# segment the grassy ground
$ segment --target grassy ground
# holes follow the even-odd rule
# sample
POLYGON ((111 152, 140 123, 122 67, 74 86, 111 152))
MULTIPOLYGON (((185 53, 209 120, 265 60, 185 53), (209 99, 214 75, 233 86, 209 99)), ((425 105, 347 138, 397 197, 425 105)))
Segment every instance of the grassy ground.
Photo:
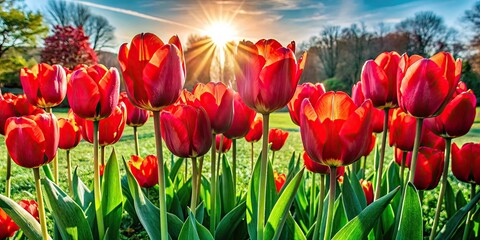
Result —
MULTIPOLYGON (((293 152, 300 153, 303 149, 298 126, 294 125, 290 119, 288 112, 273 113, 270 118, 270 124, 271 128, 280 128, 291 132, 284 147, 275 156, 274 169, 280 172, 286 172, 288 162, 293 152)), ((72 162, 72 166, 79 166, 78 170, 78 174, 83 181, 89 186, 93 180, 93 152, 92 145, 87 142, 82 141, 79 146, 71 151, 72 162)), ((21 168, 13 163, 12 172, 12 195, 13 199, 18 200, 27 198, 32 199, 34 191, 34 184, 32 170, 21 168)), ((239 185, 237 189, 245 189, 250 178, 250 157, 251 145, 242 139, 237 141, 238 147, 238 165, 237 176, 239 185)), ((145 156, 151 154, 155 154, 155 146, 153 128, 153 118, 151 118, 144 127, 139 128, 140 155, 145 156)), ((126 127, 121 141, 114 146, 118 156, 122 156, 128 159, 134 152, 133 128, 126 127)), ((477 114, 477 119, 471 131, 466 136, 453 140, 460 145, 466 142, 478 142, 480 138, 480 114, 477 114)), ((424 203, 424 213, 428 216, 432 216, 426 219, 432 219, 435 209, 435 200, 439 186, 436 189, 425 194, 424 203)), ((3 193, 5 188, 6 154, 5 144, 0 143, 0 192, 3 193)), ((60 150, 58 154, 60 166, 60 174, 61 187, 66 190, 68 189, 66 182, 66 172, 65 151, 60 150)), ((450 179, 454 189, 464 189, 466 194, 468 191, 468 186, 455 180, 450 172, 450 179)), ((209 177, 209 171, 210 167, 208 154, 206 155, 203 174, 209 177)), ((367 162, 369 167, 367 171, 367 175, 373 171, 373 159, 370 155, 367 162)), ((387 148, 386 159, 386 165, 392 160, 392 152, 391 148, 387 148)), ((59 117, 65 117, 67 112, 63 109, 57 109, 53 111, 59 117)), ((255 156, 258 156, 261 146, 261 141, 254 144, 255 156)), ((171 156, 165 147, 164 156, 169 162, 171 156)), ((108 156, 113 147, 109 146, 105 151, 108 156)), ((121 164, 122 176, 124 173, 123 164, 121 164)), ((3 136, 0 136, 0 142, 4 142, 3 136)), ((430 220, 427 220, 426 224, 431 225, 430 220)))

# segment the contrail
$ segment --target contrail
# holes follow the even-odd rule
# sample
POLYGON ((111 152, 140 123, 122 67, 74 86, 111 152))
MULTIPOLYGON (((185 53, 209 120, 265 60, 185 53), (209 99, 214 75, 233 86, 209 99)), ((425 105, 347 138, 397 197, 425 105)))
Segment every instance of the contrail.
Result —
POLYGON ((108 6, 94 3, 85 1, 81 1, 67 0, 69 1, 78 3, 87 6, 95 8, 107 10, 109 11, 121 13, 137 17, 155 21, 170 24, 179 26, 183 27, 202 32, 203 30, 192 26, 177 22, 166 19, 153 16, 142 13, 135 11, 120 8, 112 7, 108 6))

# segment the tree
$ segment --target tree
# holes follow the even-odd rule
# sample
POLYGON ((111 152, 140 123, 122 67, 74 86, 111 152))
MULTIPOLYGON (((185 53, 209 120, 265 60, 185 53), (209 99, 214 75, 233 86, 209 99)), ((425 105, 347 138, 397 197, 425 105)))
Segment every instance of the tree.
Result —
POLYGON ((18 5, 18 1, 12 0, 8 1, 0 1, 0 58, 2 58, 6 52, 13 48, 17 48, 18 52, 22 48, 35 47, 39 39, 47 30, 43 23, 43 18, 41 14, 26 10, 22 7, 18 5))
POLYGON ((50 64, 60 64, 68 68, 72 69, 79 64, 86 64, 88 65, 97 63, 97 57, 90 45, 88 41, 89 37, 84 34, 82 27, 77 28, 69 26, 66 27, 56 26, 53 35, 46 38, 44 44, 45 46, 41 53, 41 61, 50 64))
POLYGON ((471 56, 469 56, 473 69, 480 72, 480 53, 479 55, 480 49, 480 1, 477 1, 472 9, 466 11, 463 17, 464 22, 466 22, 472 33, 470 42, 469 47, 471 50, 471 56))
POLYGON ((110 24, 106 18, 93 14, 87 6, 77 3, 72 2, 68 3, 63 0, 52 0, 47 4, 47 9, 50 19, 50 23, 54 26, 60 26, 64 27, 69 26, 82 27, 86 35, 89 36, 92 47, 97 52, 106 47, 110 47, 110 43, 114 40, 114 27, 110 24))
POLYGON ((322 31, 318 43, 317 48, 319 49, 318 54, 321 63, 323 67, 324 72, 327 78, 331 78, 335 76, 337 68, 339 57, 340 50, 338 42, 340 35, 340 26, 326 26, 322 31))
POLYGON ((396 30, 406 35, 408 39, 408 54, 418 54, 424 56, 429 56, 441 50, 448 48, 448 43, 452 36, 451 31, 445 24, 442 17, 439 16, 432 12, 429 11, 416 13, 413 18, 408 18, 400 23, 396 26, 396 30))
POLYGON ((342 71, 343 75, 339 77, 347 81, 348 85, 352 86, 355 83, 360 80, 360 76, 364 61, 374 57, 372 54, 372 48, 371 44, 373 35, 367 31, 366 27, 363 23, 359 24, 361 25, 353 24, 348 28, 344 28, 342 31, 342 47, 343 51, 342 55, 344 60, 343 64, 343 68, 346 71, 342 71))

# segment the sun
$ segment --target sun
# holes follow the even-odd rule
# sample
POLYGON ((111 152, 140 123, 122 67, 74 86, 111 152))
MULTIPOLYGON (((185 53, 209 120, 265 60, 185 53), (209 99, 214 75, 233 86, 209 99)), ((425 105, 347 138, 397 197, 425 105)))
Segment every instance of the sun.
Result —
POLYGON ((225 46, 229 41, 235 40, 236 36, 236 32, 233 26, 232 25, 225 22, 215 22, 210 25, 210 26, 206 28, 205 33, 207 36, 211 37, 211 38, 213 42, 216 46, 221 47, 225 46))

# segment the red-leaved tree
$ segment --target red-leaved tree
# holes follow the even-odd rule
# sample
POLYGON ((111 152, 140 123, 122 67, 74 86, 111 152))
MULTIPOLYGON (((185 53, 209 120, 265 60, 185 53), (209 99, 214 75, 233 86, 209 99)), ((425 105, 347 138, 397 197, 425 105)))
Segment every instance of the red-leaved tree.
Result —
POLYGON ((41 61, 50 64, 60 64, 65 67, 72 69, 79 64, 85 64, 89 65, 97 63, 97 56, 93 49, 90 46, 89 37, 85 35, 82 27, 77 28, 70 26, 62 27, 56 25, 53 35, 46 37, 44 41, 44 47, 41 53, 41 61))

